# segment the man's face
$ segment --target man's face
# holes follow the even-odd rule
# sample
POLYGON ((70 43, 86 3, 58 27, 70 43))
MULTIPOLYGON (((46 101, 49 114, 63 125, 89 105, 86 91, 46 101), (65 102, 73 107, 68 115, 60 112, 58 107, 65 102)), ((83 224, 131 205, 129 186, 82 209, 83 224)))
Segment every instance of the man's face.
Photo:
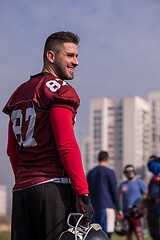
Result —
POLYGON ((63 80, 70 80, 74 78, 74 73, 75 67, 79 64, 77 59, 78 53, 77 45, 73 43, 64 43, 59 47, 60 51, 59 52, 55 54, 55 57, 53 65, 53 69, 55 73, 55 75, 59 78, 63 80))
POLYGON ((127 179, 131 180, 132 179, 134 178, 135 174, 133 170, 128 170, 130 171, 127 171, 126 175, 127 179))

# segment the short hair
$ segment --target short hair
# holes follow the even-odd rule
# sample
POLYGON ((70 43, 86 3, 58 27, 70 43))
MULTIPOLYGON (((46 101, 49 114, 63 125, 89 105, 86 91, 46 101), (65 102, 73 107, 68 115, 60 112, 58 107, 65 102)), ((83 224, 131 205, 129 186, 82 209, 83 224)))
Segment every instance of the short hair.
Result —
POLYGON ((79 44, 80 38, 78 35, 68 31, 58 31, 60 32, 56 32, 50 35, 46 40, 44 48, 43 58, 45 61, 46 55, 46 53, 50 50, 56 51, 57 54, 59 50, 58 51, 57 46, 58 45, 68 42, 73 43, 77 45, 79 44))
POLYGON ((150 159, 154 158, 153 159, 158 157, 156 155, 152 155, 148 158, 150 159))
POLYGON ((98 161, 100 162, 108 159, 109 157, 109 155, 107 151, 100 151, 98 155, 98 161))

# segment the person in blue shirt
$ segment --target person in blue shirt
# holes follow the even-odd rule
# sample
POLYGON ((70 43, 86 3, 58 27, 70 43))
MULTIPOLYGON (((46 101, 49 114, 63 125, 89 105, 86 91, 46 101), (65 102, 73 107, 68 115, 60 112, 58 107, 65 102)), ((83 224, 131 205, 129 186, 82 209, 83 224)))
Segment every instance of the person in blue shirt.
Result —
POLYGON ((147 216, 149 229, 151 236, 153 239, 154 240, 159 240, 160 238, 160 158, 157 157, 153 155, 154 156, 150 156, 148 164, 148 168, 153 174, 149 184, 148 203, 147 216))
POLYGON ((104 231, 106 232, 109 237, 111 237, 111 235, 114 231, 115 219, 115 208, 116 210, 116 217, 119 218, 123 218, 123 213, 120 207, 120 205, 117 187, 117 182, 116 177, 114 171, 107 167, 108 159, 109 161, 109 156, 108 152, 104 151, 100 151, 98 155, 98 160, 99 164, 96 167, 89 171, 87 178, 91 198, 91 202, 93 206, 94 210, 94 214, 91 223, 99 223, 104 231))
POLYGON ((138 240, 143 240, 143 237, 141 223, 141 219, 139 218, 134 218, 130 216, 129 212, 129 208, 134 206, 135 205, 140 204, 143 198, 143 194, 147 194, 148 190, 148 188, 145 182, 142 180, 138 178, 136 178, 136 174, 135 169, 133 165, 129 164, 124 169, 124 173, 127 179, 127 180, 121 183, 119 187, 119 195, 122 202, 122 206, 124 217, 128 220, 130 227, 129 231, 127 234, 126 239, 128 240, 132 240, 133 234, 134 233, 135 233, 138 240))

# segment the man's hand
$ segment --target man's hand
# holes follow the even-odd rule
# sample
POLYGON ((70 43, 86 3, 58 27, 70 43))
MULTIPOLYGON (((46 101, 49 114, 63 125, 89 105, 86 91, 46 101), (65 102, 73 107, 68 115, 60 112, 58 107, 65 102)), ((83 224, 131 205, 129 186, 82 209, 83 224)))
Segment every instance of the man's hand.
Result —
POLYGON ((127 189, 127 187, 124 183, 121 187, 119 194, 120 199, 122 199, 124 193, 127 189))
POLYGON ((123 211, 120 210, 116 212, 116 218, 119 219, 123 219, 124 218, 123 211))
POLYGON ((85 225, 89 222, 90 222, 91 219, 93 215, 94 211, 88 195, 83 194, 79 196, 78 195, 78 200, 81 211, 81 212, 84 216, 82 220, 84 225, 85 225))
POLYGON ((120 190, 123 194, 127 189, 127 186, 124 184, 123 184, 120 190))
POLYGON ((144 210, 147 209, 149 200, 149 198, 144 198, 139 204, 139 208, 140 210, 144 210))

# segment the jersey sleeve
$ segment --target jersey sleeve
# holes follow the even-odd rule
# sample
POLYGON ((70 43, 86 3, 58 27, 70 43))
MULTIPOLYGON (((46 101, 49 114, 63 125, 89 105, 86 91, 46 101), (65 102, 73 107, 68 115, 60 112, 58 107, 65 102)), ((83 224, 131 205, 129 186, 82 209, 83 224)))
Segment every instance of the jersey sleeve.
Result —
POLYGON ((8 140, 7 151, 7 155, 9 156, 12 167, 15 177, 16 177, 17 170, 19 161, 17 157, 17 150, 18 144, 14 134, 11 121, 9 122, 8 133, 8 140))
POLYGON ((57 107, 62 107, 67 108, 73 112, 75 112, 79 106, 80 102, 78 95, 74 88, 70 85, 64 81, 53 76, 49 76, 44 79, 41 80, 37 86, 35 93, 34 99, 36 99, 40 106, 41 107, 45 109, 49 109, 56 106, 57 107))
POLYGON ((80 151, 77 142, 75 138, 72 121, 72 117, 73 113, 69 110, 64 108, 58 107, 54 108, 50 108, 50 117, 53 130, 59 154, 63 165, 71 181, 73 187, 77 196, 89 193, 88 189, 88 185, 83 169, 80 151))

